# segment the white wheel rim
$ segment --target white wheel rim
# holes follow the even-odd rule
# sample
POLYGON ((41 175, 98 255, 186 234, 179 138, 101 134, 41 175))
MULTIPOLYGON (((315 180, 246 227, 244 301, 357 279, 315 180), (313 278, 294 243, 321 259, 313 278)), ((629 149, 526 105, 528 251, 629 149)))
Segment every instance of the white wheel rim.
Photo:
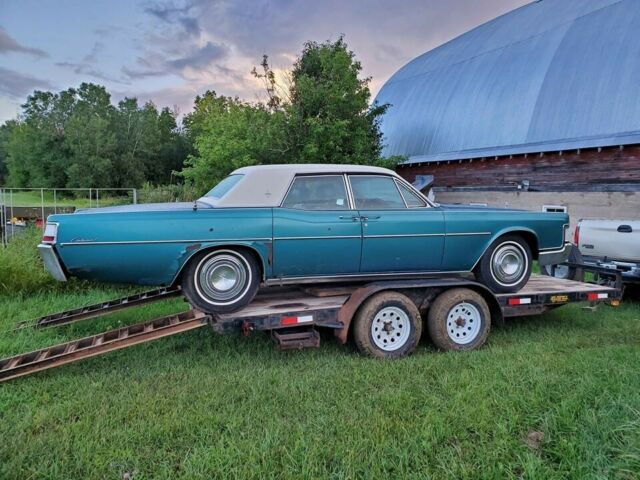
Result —
POLYGON ((481 330, 482 318, 479 309, 473 304, 465 302, 461 302, 451 308, 447 316, 447 332, 450 339, 456 344, 463 345, 473 342, 477 337, 481 330))
POLYGON ((491 272, 493 277, 496 282, 503 286, 511 286, 515 285, 522 280, 528 269, 528 259, 525 251, 517 242, 504 242, 495 249, 491 257, 491 272))
POLYGON ((554 277, 564 279, 568 278, 569 274, 569 266, 565 265, 556 265, 549 267, 552 269, 554 277))
POLYGON ((385 307, 377 312, 371 325, 371 334, 374 344, 383 351, 395 351, 403 347, 409 338, 411 327, 408 314, 402 309, 397 307, 385 307))

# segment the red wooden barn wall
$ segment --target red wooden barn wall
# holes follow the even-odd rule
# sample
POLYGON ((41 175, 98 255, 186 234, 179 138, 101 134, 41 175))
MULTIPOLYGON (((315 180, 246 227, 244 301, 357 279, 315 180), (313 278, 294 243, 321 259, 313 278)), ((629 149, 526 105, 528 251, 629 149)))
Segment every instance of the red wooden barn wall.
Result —
POLYGON ((507 156, 503 157, 444 162, 416 165, 398 166, 397 172, 412 183, 416 175, 433 175, 435 187, 503 187, 514 186, 525 180, 529 181, 531 188, 538 190, 566 190, 597 191, 602 190, 605 185, 612 186, 626 184, 637 184, 640 191, 640 145, 621 147, 612 147, 578 151, 574 150, 563 152, 507 156))

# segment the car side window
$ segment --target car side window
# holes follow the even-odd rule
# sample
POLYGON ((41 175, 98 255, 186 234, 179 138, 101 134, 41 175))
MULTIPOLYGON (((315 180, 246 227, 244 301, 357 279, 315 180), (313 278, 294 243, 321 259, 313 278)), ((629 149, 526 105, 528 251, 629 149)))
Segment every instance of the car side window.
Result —
POLYGON ((301 176, 295 178, 281 207, 287 208, 307 210, 348 210, 349 206, 343 177, 340 175, 326 175, 322 176, 301 176))
POLYGON ((409 208, 415 208, 422 207, 426 206, 426 202, 422 199, 414 192, 405 185, 399 182, 396 182, 406 203, 409 208))
POLYGON ((407 208, 402 198, 393 178, 384 176, 352 175, 350 181, 353 193, 356 208, 373 210, 378 209, 392 209, 407 208))

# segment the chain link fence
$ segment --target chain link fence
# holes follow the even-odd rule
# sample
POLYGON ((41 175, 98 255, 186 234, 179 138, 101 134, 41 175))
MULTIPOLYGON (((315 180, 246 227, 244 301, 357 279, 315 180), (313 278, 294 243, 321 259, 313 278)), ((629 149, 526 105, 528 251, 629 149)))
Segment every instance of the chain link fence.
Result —
POLYGON ((5 247, 9 239, 23 231, 31 224, 43 228, 47 217, 52 214, 61 213, 71 213, 77 209, 138 203, 138 190, 134 188, 60 188, 54 189, 42 188, 38 189, 30 188, 8 188, 0 187, 0 244, 5 247))

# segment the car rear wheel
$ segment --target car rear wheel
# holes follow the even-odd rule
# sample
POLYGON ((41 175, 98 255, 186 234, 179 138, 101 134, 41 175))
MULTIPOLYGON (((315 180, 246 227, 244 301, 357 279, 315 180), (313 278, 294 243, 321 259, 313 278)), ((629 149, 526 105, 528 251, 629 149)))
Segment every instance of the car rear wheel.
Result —
POLYGON ((507 293, 519 291, 527 282, 531 274, 532 262, 531 250, 526 241, 517 235, 508 235, 496 239, 484 254, 476 270, 476 275, 480 281, 496 293, 507 293))
POLYGON ((188 264, 183 276, 182 287, 185 295, 192 306, 207 313, 229 313, 239 310, 251 302, 258 290, 260 278, 257 262, 252 254, 239 251, 225 249, 206 252, 196 255, 188 264))
POLYGON ((404 295, 396 292, 381 292, 368 299, 360 308, 354 319, 354 340, 361 353, 373 357, 394 359, 408 355, 418 346, 422 332, 422 320, 419 312, 414 302, 404 295))
POLYGON ((483 297, 472 289, 458 288, 443 292, 435 299, 428 312, 427 327, 432 341, 439 349, 444 350, 462 351, 475 349, 480 347, 485 343, 490 331, 491 317, 489 308, 483 297))

